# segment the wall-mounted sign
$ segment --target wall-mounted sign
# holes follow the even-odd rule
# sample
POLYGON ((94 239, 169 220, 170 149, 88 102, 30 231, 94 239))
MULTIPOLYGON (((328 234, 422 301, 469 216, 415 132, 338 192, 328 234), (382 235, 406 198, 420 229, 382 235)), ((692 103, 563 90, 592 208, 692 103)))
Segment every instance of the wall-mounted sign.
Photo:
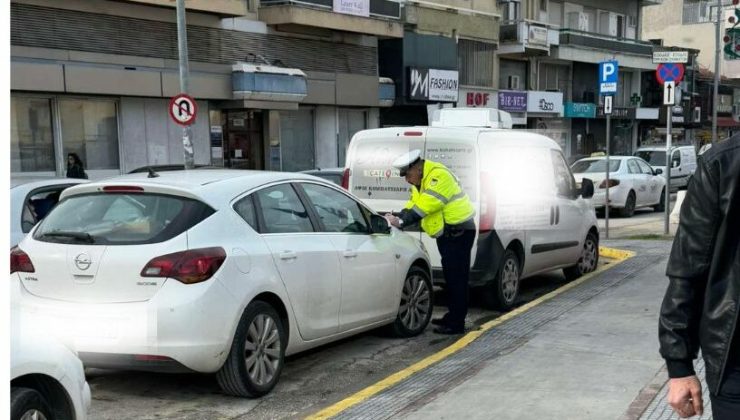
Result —
POLYGON ((462 88, 459 91, 457 107, 484 107, 497 108, 497 94, 495 90, 491 89, 489 90, 485 88, 466 89, 462 88))
POLYGON ((564 106, 564 116, 568 118, 595 118, 596 112, 596 105, 592 103, 581 103, 567 102, 564 106))
POLYGON ((563 94, 559 92, 531 91, 527 91, 527 112, 536 113, 549 113, 562 114, 564 109, 563 106, 563 94))
POLYGON ((519 91, 499 91, 498 96, 498 106, 500 110, 519 112, 525 112, 527 109, 527 92, 519 91))
MULTIPOLYGON (((619 108, 616 107, 612 108, 611 119, 635 119, 636 115, 636 108, 619 108)), ((597 118, 601 119, 606 118, 603 107, 597 107, 597 118)))
POLYGON ((333 11, 337 13, 354 15, 358 16, 369 17, 370 13, 370 0, 333 0, 333 11))
POLYGON ((420 68, 409 68, 409 99, 413 100, 433 102, 457 102, 458 98, 458 72, 449 70, 426 69, 420 68))

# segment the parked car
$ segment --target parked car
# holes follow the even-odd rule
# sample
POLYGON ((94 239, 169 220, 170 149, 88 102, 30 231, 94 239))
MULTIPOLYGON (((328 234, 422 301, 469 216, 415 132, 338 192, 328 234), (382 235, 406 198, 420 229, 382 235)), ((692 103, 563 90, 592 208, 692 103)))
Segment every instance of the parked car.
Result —
MULTIPOLYGON (((585 181, 582 188, 578 188, 558 144, 550 138, 537 134, 511 129, 511 117, 502 111, 487 109, 443 109, 437 113, 431 127, 395 127, 359 131, 351 140, 348 152, 346 174, 347 188, 378 212, 400 211, 409 198, 409 186, 392 163, 400 155, 414 149, 422 150, 424 158, 445 164, 459 180, 463 189, 475 206, 475 222, 478 230, 471 263, 471 286, 481 288, 486 305, 504 310, 510 309, 516 302, 521 279, 561 268, 571 279, 596 269, 599 237, 595 213, 588 200, 593 192, 593 184, 585 181)), ((435 276, 435 283, 442 284, 441 259, 435 240, 417 230, 407 229, 410 235, 423 241, 430 253, 435 276)))
POLYGON ((53 329, 69 330, 85 366, 155 370, 213 372, 227 394, 256 397, 267 393, 277 384, 286 356, 380 326, 387 326, 400 337, 420 334, 429 322, 433 308, 430 264, 422 243, 389 226, 387 222, 340 187, 305 174, 216 169, 163 172, 153 179, 142 172, 66 189, 58 206, 11 253, 11 276, 22 284, 20 302, 53 329))
MULTIPOLYGON (((626 156, 611 156, 609 164, 609 193, 610 207, 618 210, 622 217, 632 217, 636 208, 647 207, 653 207, 655 211, 664 211, 666 179, 661 175, 662 169, 652 169, 645 160, 636 157, 626 156)), ((591 178, 596 186, 596 191, 592 199, 592 203, 595 208, 600 210, 605 207, 607 186, 606 179, 606 157, 582 159, 574 163, 571 168, 577 182, 585 178, 591 178)))
MULTIPOLYGON (((671 191, 687 188, 690 177, 694 174, 697 166, 697 154, 694 146, 679 146, 671 148, 671 191)), ((659 169, 663 172, 663 177, 667 177, 666 170, 666 156, 665 147, 653 146, 638 148, 633 155, 641 158, 649 163, 652 168, 659 169)))
POLYGON ((61 178, 44 179, 20 178, 11 178, 10 201, 11 205, 10 212, 10 247, 15 246, 37 223, 43 219, 56 204, 62 191, 68 187, 89 181, 81 179, 61 178))
POLYGON ((341 167, 334 168, 319 168, 311 170, 301 171, 304 173, 318 177, 329 181, 337 185, 342 185, 342 180, 345 168, 341 167))
MULTIPOLYGON (((90 388, 85 379, 83 364, 71 350, 59 342, 47 336, 43 336, 11 327, 11 346, 10 369, 11 373, 10 420, 39 420, 46 419, 69 420, 86 420, 91 401, 90 388)), ((13 319, 18 315, 12 314, 13 319)))

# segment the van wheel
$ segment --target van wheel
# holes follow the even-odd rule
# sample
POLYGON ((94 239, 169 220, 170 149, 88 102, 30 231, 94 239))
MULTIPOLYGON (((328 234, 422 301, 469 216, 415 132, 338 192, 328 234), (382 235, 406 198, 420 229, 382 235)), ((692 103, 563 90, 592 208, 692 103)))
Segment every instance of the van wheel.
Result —
POLYGON ((663 212, 665 209, 665 188, 661 191, 660 201, 657 205, 653 207, 655 212, 663 212))
POLYGON ((254 301, 248 305, 238 325, 228 358, 216 376, 218 383, 224 392, 231 395, 243 397, 260 397, 270 392, 277 384, 284 362, 284 356, 286 341, 286 335, 284 327, 275 309, 266 302, 254 301))
POLYGON ((585 240, 581 255, 576 265, 562 269, 567 280, 573 280, 595 270, 598 264, 599 255, 598 246, 598 239, 594 233, 588 233, 585 240))
POLYGON ((488 307, 504 311, 510 310, 513 306, 518 296, 520 277, 520 263, 516 253, 509 249, 506 249, 501 265, 494 281, 485 286, 484 296, 484 302, 488 307))
POLYGON ((431 319, 433 308, 432 289, 432 283, 428 274, 422 269, 418 267, 412 267, 409 271, 404 282, 400 304, 396 320, 391 326, 393 335, 400 337, 411 337, 416 336, 423 332, 429 323, 431 319))
POLYGON ((628 218, 633 216, 635 209, 636 201, 636 197, 634 191, 630 191, 626 200, 624 208, 620 209, 620 216, 628 218))

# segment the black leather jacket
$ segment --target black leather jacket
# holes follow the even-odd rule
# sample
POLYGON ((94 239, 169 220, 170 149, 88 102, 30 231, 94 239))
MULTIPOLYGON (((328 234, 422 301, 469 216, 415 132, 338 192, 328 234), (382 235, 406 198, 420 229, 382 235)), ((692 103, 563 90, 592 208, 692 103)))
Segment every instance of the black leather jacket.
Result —
MULTIPOLYGON (((659 327, 660 353, 665 360, 670 378, 694 375, 693 363, 700 346, 705 363, 707 384, 711 393, 717 395, 728 360, 733 336, 737 335, 738 305, 740 298, 740 134, 710 148, 699 160, 697 169, 690 183, 680 214, 680 225, 674 241, 666 273, 670 281, 662 304, 659 327)), ((740 349, 734 344, 732 353, 739 353, 740 349)), ((734 358, 733 363, 740 363, 740 358, 734 358)))

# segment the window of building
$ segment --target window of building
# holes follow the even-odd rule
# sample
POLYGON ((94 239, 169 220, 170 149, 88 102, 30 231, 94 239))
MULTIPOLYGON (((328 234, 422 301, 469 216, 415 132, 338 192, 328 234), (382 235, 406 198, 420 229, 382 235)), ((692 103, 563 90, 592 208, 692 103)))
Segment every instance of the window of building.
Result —
POLYGON ((527 90, 527 62, 524 61, 500 59, 500 63, 499 88, 503 90, 527 90))
POLYGON ((118 132, 116 113, 116 104, 115 100, 81 99, 60 99, 59 103, 64 155, 75 152, 82 160, 86 170, 92 170, 119 169, 119 161, 118 132))
POLYGON ((313 109, 307 108, 302 108, 295 111, 281 111, 280 116, 280 144, 281 170, 289 172, 296 172, 315 168, 315 156, 314 113, 313 109))
POLYGON ((21 97, 11 96, 11 163, 11 172, 54 172, 56 159, 52 122, 51 98, 21 97))
POLYGON ((632 93, 632 78, 633 74, 630 72, 619 72, 618 79, 618 83, 617 94, 615 97, 615 107, 626 107, 630 106, 630 101, 632 93))
POLYGON ((547 12, 548 6, 548 0, 539 0, 539 8, 541 12, 547 12))
MULTIPOLYGON (((550 2, 548 14, 548 23, 552 25, 563 26, 563 3, 559 2, 550 2)), ((576 27, 572 29, 577 29, 576 27)))
POLYGON ((460 70, 460 84, 476 86, 493 87, 494 73, 494 56, 495 46, 492 44, 464 39, 460 39, 458 45, 458 67, 460 70))
POLYGON ((501 4, 501 9, 503 14, 503 18, 504 22, 510 22, 519 21, 520 17, 521 10, 519 0, 509 0, 501 4))
POLYGON ((570 67, 566 65, 562 65, 547 63, 541 63, 539 67, 539 90, 550 91, 555 91, 562 92, 566 100, 570 100, 569 90, 571 85, 570 74, 570 67))

